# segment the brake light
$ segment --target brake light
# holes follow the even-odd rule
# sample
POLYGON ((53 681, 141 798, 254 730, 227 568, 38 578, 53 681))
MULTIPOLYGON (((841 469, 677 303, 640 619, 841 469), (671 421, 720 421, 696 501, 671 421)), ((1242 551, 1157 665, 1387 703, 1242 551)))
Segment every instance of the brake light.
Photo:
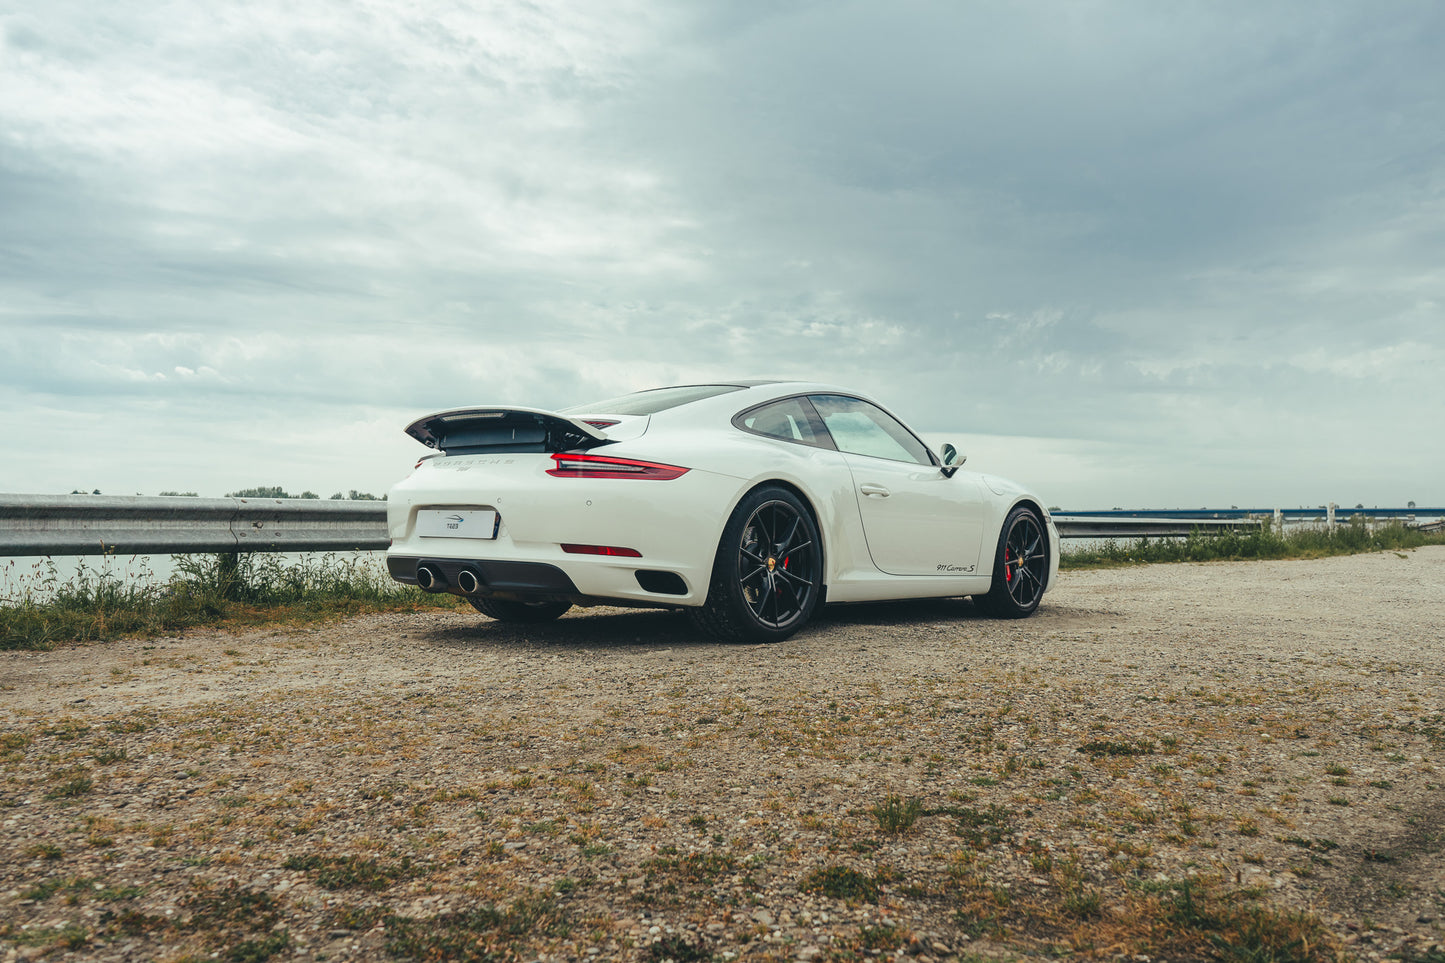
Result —
POLYGON ((562 543, 561 547, 564 553, 575 554, 637 558, 642 558, 641 553, 634 549, 622 547, 594 545, 562 543))
POLYGON ((602 419, 594 420, 585 418, 584 423, 594 428, 603 429, 614 426, 620 423, 618 420, 608 420, 602 419))
POLYGON ((597 455, 557 453, 551 456, 556 466, 546 472, 550 475, 563 478, 596 478, 670 480, 685 474, 690 469, 671 465, 597 455))

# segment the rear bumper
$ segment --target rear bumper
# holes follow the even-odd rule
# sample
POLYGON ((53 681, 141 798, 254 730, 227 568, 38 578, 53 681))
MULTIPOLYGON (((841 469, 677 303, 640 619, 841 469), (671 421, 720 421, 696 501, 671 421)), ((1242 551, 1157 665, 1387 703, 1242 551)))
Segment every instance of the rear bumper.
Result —
POLYGON ((462 571, 473 571, 482 586, 476 594, 489 596, 515 594, 535 598, 541 597, 572 598, 581 594, 568 575, 555 566, 546 563, 488 560, 470 560, 450 558, 423 558, 403 556, 388 556, 387 561, 388 571, 393 579, 404 584, 417 585, 417 567, 425 562, 441 575, 447 591, 456 590, 462 571))
MULTIPOLYGON (((395 580, 416 585, 416 567, 425 562, 446 581, 440 590, 462 594, 455 583, 460 572, 471 570, 481 584, 475 593, 530 600, 601 601, 644 606, 698 606, 705 601, 721 526, 738 494, 738 479, 697 470, 671 481, 560 479, 545 475, 550 459, 527 465, 520 457, 516 466, 477 465, 475 471, 424 469, 392 491, 388 507, 391 540, 387 567, 395 580), (494 538, 429 537, 418 534, 418 512, 461 508, 496 510, 500 518, 494 538), (640 553, 640 557, 576 553, 563 545, 622 547, 640 553)), ((466 466, 465 459, 445 459, 466 466)))
POLYGON ((390 577, 404 584, 419 585, 418 569, 425 565, 437 580, 431 591, 466 596, 503 598, 524 601, 563 601, 582 605, 608 603, 627 606, 670 607, 701 604, 701 600, 681 576, 668 570, 648 569, 632 566, 602 566, 583 564, 577 579, 557 565, 541 562, 429 556, 421 557, 392 554, 386 559, 390 577), (476 578, 475 591, 464 591, 463 573, 469 573, 476 578))

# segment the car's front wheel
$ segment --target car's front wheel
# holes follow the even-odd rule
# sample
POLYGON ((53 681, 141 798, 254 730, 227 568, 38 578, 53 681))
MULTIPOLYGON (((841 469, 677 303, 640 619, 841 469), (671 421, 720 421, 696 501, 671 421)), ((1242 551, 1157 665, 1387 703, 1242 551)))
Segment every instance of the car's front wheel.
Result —
POLYGON ((718 547, 707 597, 703 607, 688 610, 695 624, 708 633, 726 641, 777 642, 787 638, 808 622, 818 605, 822 586, 823 556, 817 526, 809 509, 795 493, 783 487, 765 486, 745 495, 728 521, 718 547))
POLYGON ((1042 522, 1034 510, 1026 506, 1018 506, 1009 513, 1000 531, 990 590, 986 595, 974 596, 974 603, 986 613, 997 618, 1024 618, 1032 615, 1038 606, 1045 588, 1050 565, 1048 540, 1042 522))
POLYGON ((513 600, 468 596, 467 599, 477 611, 497 621, 520 623, 543 623, 557 619, 571 608, 570 603, 541 601, 537 602, 525 602, 513 600))

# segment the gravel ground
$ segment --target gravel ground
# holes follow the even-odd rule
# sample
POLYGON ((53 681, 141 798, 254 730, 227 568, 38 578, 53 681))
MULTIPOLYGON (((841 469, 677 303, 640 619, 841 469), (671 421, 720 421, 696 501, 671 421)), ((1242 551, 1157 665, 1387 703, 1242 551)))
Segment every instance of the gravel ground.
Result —
POLYGON ((1170 940, 1161 906, 1191 878, 1229 905, 1263 906, 1276 920, 1318 920, 1316 958, 1445 960, 1445 547, 1308 561, 1162 566, 1068 573, 1034 618, 1012 623, 980 619, 968 601, 831 607, 804 633, 778 646, 722 646, 701 639, 677 613, 577 609, 553 625, 516 629, 463 613, 389 614, 315 628, 135 640, 42 653, 0 652, 0 958, 102 960, 264 959, 785 960, 1038 958, 1067 955, 1138 960, 1208 957, 1207 945, 1170 940))

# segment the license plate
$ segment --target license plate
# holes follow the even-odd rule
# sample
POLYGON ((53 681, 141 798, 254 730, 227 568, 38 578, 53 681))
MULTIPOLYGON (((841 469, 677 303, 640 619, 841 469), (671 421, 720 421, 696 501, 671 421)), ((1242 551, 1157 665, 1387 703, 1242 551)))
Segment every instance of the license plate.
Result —
POLYGON ((484 539, 496 539, 499 517, 495 510, 469 509, 419 510, 417 518, 417 535, 425 537, 438 537, 484 539))

